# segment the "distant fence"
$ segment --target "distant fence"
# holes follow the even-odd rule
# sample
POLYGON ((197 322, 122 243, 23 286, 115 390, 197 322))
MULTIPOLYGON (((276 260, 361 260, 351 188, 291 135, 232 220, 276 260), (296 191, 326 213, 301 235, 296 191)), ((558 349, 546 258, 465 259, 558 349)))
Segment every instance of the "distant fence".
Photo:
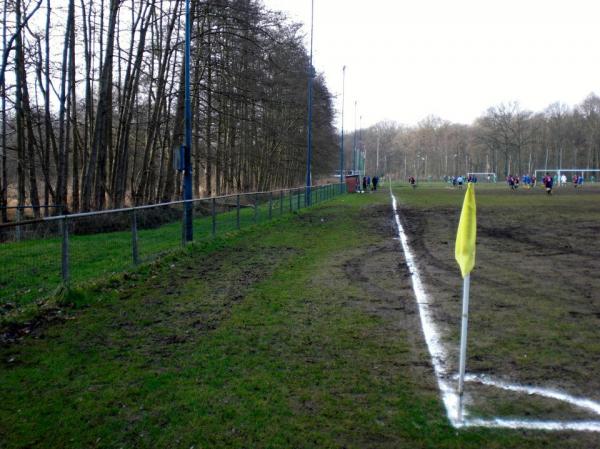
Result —
POLYGON ((184 211, 186 204, 191 204, 193 216, 192 224, 195 241, 203 241, 220 234, 237 230, 276 218, 297 210, 326 201, 345 192, 345 185, 330 184, 311 187, 309 198, 306 187, 265 192, 256 192, 165 203, 130 208, 47 217, 0 225, 0 314, 48 295, 58 286, 65 283, 74 284, 102 278, 156 258, 185 244, 184 211))
POLYGON ((46 205, 33 206, 31 205, 11 206, 4 206, 0 207, 1 220, 7 216, 9 221, 15 221, 20 222, 29 219, 34 219, 42 216, 47 217, 51 215, 62 215, 64 208, 62 205, 46 205))

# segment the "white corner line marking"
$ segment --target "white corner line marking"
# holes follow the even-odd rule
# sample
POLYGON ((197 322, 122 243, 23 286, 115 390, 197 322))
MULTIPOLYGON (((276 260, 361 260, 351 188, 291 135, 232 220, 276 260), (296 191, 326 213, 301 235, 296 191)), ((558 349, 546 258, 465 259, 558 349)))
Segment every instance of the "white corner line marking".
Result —
POLYGON ((504 381, 495 379, 490 376, 483 374, 469 374, 465 376, 466 381, 477 383, 502 389, 530 395, 536 395, 565 402, 577 407, 585 409, 594 413, 600 415, 600 403, 594 401, 589 399, 577 397, 561 392, 554 390, 538 387, 534 387, 516 384, 508 383, 504 381))
MULTIPOLYGON (((454 428, 479 427, 542 430, 564 430, 600 432, 600 421, 558 421, 506 419, 502 418, 482 419, 467 418, 462 421, 457 420, 459 402, 457 393, 447 369, 447 362, 448 356, 443 346, 440 333, 435 323, 430 308, 431 304, 425 290, 412 252, 409 246, 407 237, 399 217, 396 197, 394 195, 390 184, 390 193, 399 239, 401 243, 407 267, 410 274, 424 336, 428 348, 438 384, 449 421, 454 428)), ((526 386, 499 381, 485 375, 468 374, 465 380, 516 392, 537 395, 566 402, 572 405, 586 409, 600 415, 600 403, 584 398, 579 398, 557 391, 543 388, 526 386)))

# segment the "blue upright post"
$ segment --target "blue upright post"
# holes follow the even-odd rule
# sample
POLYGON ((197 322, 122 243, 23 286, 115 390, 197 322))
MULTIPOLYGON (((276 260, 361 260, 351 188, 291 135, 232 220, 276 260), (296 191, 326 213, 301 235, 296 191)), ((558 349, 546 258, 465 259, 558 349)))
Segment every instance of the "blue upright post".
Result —
POLYGON ((186 0, 186 17, 185 40, 185 91, 184 114, 184 130, 185 134, 184 151, 184 181, 183 196, 185 201, 184 206, 185 241, 190 243, 193 239, 192 212, 192 173, 191 156, 192 134, 192 117, 191 104, 190 81, 190 67, 191 49, 190 51, 191 28, 190 0, 186 0))
POLYGON ((357 120, 357 101, 355 101, 354 108, 354 130, 353 153, 353 157, 352 166, 354 176, 356 174, 357 164, 357 127, 356 128, 357 120))
POLYGON ((345 73, 346 67, 344 64, 343 69, 343 79, 342 100, 341 123, 341 128, 340 151, 340 194, 343 190, 344 180, 344 106, 345 84, 345 73))
POLYGON ((310 59, 308 71, 308 104, 307 145, 307 158, 306 181, 306 186, 305 205, 310 207, 311 201, 311 185, 312 181, 311 172, 312 144, 312 97, 313 79, 315 75, 312 62, 313 60, 313 31, 314 9, 314 0, 311 0, 311 28, 310 51, 310 59))

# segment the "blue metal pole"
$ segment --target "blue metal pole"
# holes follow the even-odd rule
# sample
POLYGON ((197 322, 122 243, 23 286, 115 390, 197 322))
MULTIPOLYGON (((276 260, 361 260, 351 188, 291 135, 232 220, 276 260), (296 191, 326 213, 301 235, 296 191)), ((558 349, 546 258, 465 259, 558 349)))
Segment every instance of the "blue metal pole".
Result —
POLYGON ((346 67, 344 64, 343 69, 343 77, 342 100, 341 123, 341 132, 340 155, 340 193, 342 193, 344 182, 344 106, 345 84, 345 73, 346 67))
POLYGON ((357 120, 356 121, 357 107, 357 101, 355 101, 354 116, 354 133, 353 154, 353 174, 355 174, 357 167, 357 160, 356 162, 357 156, 357 130, 356 126, 357 120))
POLYGON ((183 199, 190 202, 184 203, 184 213, 185 241, 190 243, 193 239, 192 210, 192 180, 191 150, 192 142, 192 117, 191 104, 190 81, 190 66, 191 50, 190 51, 191 29, 190 0, 186 0, 186 17, 185 40, 185 90, 184 113, 184 131, 185 135, 184 150, 184 178, 183 199))
POLYGON ((314 5, 314 0, 311 0, 311 28, 310 51, 310 58, 308 78, 308 120, 307 131, 308 135, 307 142, 307 160, 306 183, 306 196, 305 194, 306 202, 305 200, 306 206, 310 206, 311 202, 311 186, 312 182, 311 169, 312 147, 312 103, 313 101, 312 97, 313 79, 315 75, 312 62, 313 62, 313 37, 314 5))
POLYGON ((359 118, 359 129, 358 146, 357 150, 358 158, 358 169, 361 176, 365 176, 365 174, 362 166, 363 158, 363 151, 362 130, 362 115, 360 115, 359 118))

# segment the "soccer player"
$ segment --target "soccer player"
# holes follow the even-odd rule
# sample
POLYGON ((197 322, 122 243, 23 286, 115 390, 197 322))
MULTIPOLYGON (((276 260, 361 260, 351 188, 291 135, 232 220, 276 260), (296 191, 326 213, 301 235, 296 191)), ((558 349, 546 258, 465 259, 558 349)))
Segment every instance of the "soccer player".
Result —
POLYGON ((567 181, 567 176, 564 174, 562 174, 560 178, 560 184, 562 185, 566 185, 567 181))
POLYGON ((545 186, 547 195, 551 195, 552 194, 553 182, 554 182, 553 178, 548 174, 550 173, 546 173, 546 175, 543 179, 543 182, 545 186))
POLYGON ((510 174, 507 178, 507 182, 511 190, 514 190, 515 188, 515 180, 513 176, 511 175, 510 174))

